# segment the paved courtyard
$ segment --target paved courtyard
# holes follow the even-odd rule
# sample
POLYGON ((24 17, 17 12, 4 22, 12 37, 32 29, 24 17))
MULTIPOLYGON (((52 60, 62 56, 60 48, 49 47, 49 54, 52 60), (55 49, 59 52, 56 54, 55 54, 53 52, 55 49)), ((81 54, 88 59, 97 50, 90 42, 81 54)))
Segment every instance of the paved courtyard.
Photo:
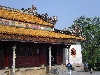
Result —
MULTIPOLYGON (((72 74, 71 75, 100 75, 100 71, 94 71, 94 72, 92 72, 92 74, 90 74, 90 72, 82 72, 82 71, 72 71, 72 74)), ((57 70, 59 71, 59 74, 58 75, 68 75, 68 72, 66 68, 57 70)), ((47 75, 54 75, 54 74, 47 74, 47 75)), ((56 74, 55 75, 56 75, 56 74)))
MULTIPOLYGON (((89 73, 91 72, 82 72, 72 71, 72 75, 96 75, 100 75, 100 72, 94 72, 91 74, 89 73)), ((68 75, 68 74, 67 70, 66 72, 61 72, 57 75, 68 75)))

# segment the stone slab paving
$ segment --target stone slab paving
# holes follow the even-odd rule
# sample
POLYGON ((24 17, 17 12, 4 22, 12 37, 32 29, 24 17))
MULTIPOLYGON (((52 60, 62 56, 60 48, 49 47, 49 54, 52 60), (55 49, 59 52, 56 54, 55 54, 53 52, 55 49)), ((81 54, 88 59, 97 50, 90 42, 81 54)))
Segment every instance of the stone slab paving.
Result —
MULTIPOLYGON (((71 75, 100 75, 100 71, 93 71, 92 74, 89 73, 91 72, 87 72, 77 71, 72 71, 72 74, 71 75)), ((68 75, 68 72, 66 68, 64 69, 65 68, 57 70, 59 71, 59 74, 57 75, 68 75)), ((53 74, 50 73, 48 74, 45 75, 55 75, 57 74, 53 74)))
MULTIPOLYGON (((91 74, 89 73, 91 72, 79 72, 73 71, 71 75, 96 75, 100 75, 100 72, 94 72, 91 74)), ((57 75, 67 75, 69 74, 66 72, 61 72, 57 75)), ((57 74, 45 74, 48 75, 55 75, 57 74)))
MULTIPOLYGON (((100 75, 100 72, 94 72, 91 74, 89 73, 91 72, 82 72, 72 71, 72 75, 96 75, 100 75)), ((67 72, 63 73, 65 72, 61 73, 58 74, 60 75, 68 75, 68 73, 67 72)))

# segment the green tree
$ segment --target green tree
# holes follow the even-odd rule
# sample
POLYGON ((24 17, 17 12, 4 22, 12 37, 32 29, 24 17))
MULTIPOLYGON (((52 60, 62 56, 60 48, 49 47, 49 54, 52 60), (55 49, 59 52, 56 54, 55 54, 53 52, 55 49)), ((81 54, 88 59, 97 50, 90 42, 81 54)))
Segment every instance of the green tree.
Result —
POLYGON ((100 67, 97 66, 100 65, 100 17, 89 18, 84 16, 82 16, 73 21, 75 23, 70 27, 68 28, 71 29, 75 31, 76 32, 76 36, 81 36, 85 38, 86 38, 85 42, 81 42, 81 43, 83 50, 82 49, 83 62, 87 62, 91 65, 93 65, 91 66, 97 69, 100 69, 100 67))

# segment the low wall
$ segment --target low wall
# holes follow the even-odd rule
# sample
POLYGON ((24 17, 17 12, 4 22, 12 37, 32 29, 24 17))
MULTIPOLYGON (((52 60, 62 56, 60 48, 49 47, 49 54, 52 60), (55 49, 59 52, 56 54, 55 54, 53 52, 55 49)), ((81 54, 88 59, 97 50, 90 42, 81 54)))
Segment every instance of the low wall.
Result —
POLYGON ((7 69, 2 69, 4 70, 0 70, 0 75, 10 75, 10 69, 5 70, 7 69))
MULTIPOLYGON (((15 70, 15 72, 16 70, 15 75, 35 75, 46 74, 47 72, 46 67, 35 67, 31 68, 19 68, 15 70)), ((12 69, 3 69, 1 70, 0 71, 0 75, 12 75, 12 69)))

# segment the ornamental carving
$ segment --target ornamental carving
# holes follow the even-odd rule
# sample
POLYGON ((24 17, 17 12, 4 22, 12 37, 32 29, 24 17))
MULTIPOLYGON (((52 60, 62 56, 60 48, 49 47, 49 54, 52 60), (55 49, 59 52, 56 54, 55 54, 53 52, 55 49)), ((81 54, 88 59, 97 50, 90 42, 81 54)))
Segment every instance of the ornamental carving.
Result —
POLYGON ((75 48, 72 48, 71 51, 71 55, 74 57, 76 57, 76 52, 75 48))
POLYGON ((20 21, 27 22, 36 23, 41 25, 52 26, 54 25, 52 24, 47 23, 49 22, 44 21, 41 19, 40 19, 37 17, 33 15, 29 15, 18 12, 11 11, 4 9, 0 9, 0 17, 8 19, 20 21))
POLYGON ((0 18, 0 24, 10 26, 21 27, 28 28, 41 30, 52 31, 54 29, 48 26, 38 25, 37 25, 33 23, 28 23, 17 21, 9 20, 0 18))

